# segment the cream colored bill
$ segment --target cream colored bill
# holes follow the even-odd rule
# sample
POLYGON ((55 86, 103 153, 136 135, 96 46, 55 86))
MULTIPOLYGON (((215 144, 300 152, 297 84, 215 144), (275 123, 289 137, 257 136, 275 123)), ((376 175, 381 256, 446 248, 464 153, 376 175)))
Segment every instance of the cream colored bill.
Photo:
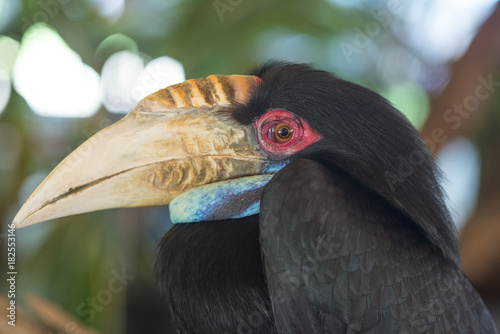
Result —
POLYGON ((134 110, 124 118, 93 136, 62 161, 37 188, 22 207, 14 219, 15 227, 22 227, 43 221, 65 216, 111 208, 166 205, 179 194, 201 185, 261 173, 267 159, 257 144, 252 126, 241 126, 223 112, 231 103, 245 101, 256 87, 255 78, 250 76, 212 76, 207 78, 193 80, 161 90, 142 100, 134 110))

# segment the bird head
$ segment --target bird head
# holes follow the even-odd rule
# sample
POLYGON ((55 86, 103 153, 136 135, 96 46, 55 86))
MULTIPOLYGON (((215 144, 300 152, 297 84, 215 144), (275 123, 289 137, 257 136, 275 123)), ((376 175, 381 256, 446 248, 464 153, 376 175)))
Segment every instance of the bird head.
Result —
POLYGON ((426 239, 454 261, 459 263, 456 239, 437 179, 438 173, 433 159, 416 131, 403 115, 375 92, 305 65, 272 62, 265 65, 249 76, 211 76, 167 87, 145 98, 126 117, 91 137, 58 165, 31 195, 14 219, 15 226, 20 227, 59 217, 111 208, 162 205, 170 204, 172 221, 180 222, 235 218, 258 213, 261 191, 276 172, 294 159, 309 158, 341 171, 408 217, 426 239))

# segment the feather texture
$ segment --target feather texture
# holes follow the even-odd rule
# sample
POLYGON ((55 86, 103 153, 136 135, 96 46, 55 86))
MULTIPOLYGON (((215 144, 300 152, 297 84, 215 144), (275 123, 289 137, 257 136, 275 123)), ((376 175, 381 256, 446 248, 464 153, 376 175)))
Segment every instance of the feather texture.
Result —
POLYGON ((367 190, 343 171, 329 169, 313 160, 297 160, 286 167, 275 176, 265 190, 260 213, 260 239, 268 284, 278 333, 496 333, 495 327, 481 299, 455 263, 443 255, 432 242, 421 236, 422 232, 404 215, 367 190))

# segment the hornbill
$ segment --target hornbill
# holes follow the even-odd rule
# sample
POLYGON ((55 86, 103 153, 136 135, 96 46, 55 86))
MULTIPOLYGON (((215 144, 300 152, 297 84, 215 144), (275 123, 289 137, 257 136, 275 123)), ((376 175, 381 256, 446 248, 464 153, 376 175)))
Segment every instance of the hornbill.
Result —
POLYGON ((497 333, 495 326, 481 299, 462 272, 456 236, 438 181, 439 173, 429 152, 410 123, 386 100, 374 92, 303 64, 270 62, 254 72, 252 76, 211 76, 167 87, 143 99, 128 116, 98 133, 67 157, 37 188, 13 220, 17 227, 67 215, 109 208, 170 204, 170 213, 174 226, 163 235, 155 251, 154 266, 160 288, 179 333, 497 333))

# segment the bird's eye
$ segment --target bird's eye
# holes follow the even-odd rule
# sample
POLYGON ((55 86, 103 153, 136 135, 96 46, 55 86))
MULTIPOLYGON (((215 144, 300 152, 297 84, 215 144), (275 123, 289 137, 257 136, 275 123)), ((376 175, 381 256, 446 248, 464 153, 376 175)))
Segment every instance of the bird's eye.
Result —
POLYGON ((289 155, 299 151, 321 139, 320 135, 312 129, 306 120, 288 111, 280 109, 272 109, 263 114, 260 118, 255 121, 254 125, 257 132, 257 139, 262 149, 272 155, 289 155))
POLYGON ((267 123, 263 125, 263 133, 266 138, 265 139, 267 142, 275 144, 287 144, 294 139, 294 129, 297 128, 296 132, 300 130, 299 125, 292 119, 286 118, 281 120, 274 120, 267 123))
POLYGON ((278 123, 274 128, 274 136, 277 142, 283 142, 281 143, 287 142, 292 139, 294 130, 292 126, 286 123, 278 123))

